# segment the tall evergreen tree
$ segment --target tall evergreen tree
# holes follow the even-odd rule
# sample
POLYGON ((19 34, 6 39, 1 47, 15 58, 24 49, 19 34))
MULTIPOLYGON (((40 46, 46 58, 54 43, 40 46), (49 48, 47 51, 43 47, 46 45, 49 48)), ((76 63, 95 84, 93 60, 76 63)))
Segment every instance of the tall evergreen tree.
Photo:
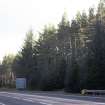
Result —
POLYGON ((16 59, 14 61, 14 65, 13 66, 14 70, 16 73, 16 77, 25 77, 27 80, 28 85, 31 80, 31 74, 34 69, 33 66, 34 68, 33 64, 34 66, 33 57, 33 33, 31 29, 26 35, 26 38, 22 49, 16 57, 16 59))
POLYGON ((99 20, 97 20, 96 23, 96 33, 94 37, 93 41, 91 45, 90 56, 90 60, 88 61, 92 63, 88 63, 89 65, 89 72, 88 76, 89 74, 88 80, 89 78, 88 82, 89 82, 88 84, 89 88, 94 89, 92 88, 97 89, 104 89, 105 87, 105 69, 104 71, 105 67, 104 65, 105 59, 105 49, 104 45, 105 47, 105 41, 104 43, 105 37, 105 33, 103 23, 99 20))

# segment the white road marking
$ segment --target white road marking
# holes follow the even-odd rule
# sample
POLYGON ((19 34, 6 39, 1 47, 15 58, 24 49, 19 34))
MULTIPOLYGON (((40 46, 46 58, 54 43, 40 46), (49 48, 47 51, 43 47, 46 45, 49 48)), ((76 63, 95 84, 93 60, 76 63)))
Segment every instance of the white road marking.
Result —
POLYGON ((22 98, 19 97, 12 97, 19 100, 20 99, 22 98))
POLYGON ((0 102, 0 105, 7 105, 5 104, 0 102))
POLYGON ((22 99, 22 100, 30 102, 34 102, 35 101, 25 98, 22 99))
POLYGON ((40 104, 47 105, 52 105, 54 104, 43 103, 45 102, 39 102, 40 104))

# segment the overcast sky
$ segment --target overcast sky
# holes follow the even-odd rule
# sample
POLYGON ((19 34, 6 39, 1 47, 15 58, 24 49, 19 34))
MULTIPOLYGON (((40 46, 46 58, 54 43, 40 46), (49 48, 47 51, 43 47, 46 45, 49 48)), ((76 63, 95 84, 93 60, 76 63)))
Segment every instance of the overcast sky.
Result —
MULTIPOLYGON (((88 10, 89 7, 93 7, 94 5, 95 9, 99 0, 0 0, 0 60, 2 60, 2 57, 6 54, 11 53, 15 54, 21 47, 26 33, 31 27, 33 29, 34 33, 36 33, 42 29, 44 25, 50 23, 57 24, 61 20, 62 14, 66 11, 68 15, 68 18, 71 19, 75 16, 76 12, 80 10, 88 10)), ((37 38, 37 35, 36 36, 37 38)))

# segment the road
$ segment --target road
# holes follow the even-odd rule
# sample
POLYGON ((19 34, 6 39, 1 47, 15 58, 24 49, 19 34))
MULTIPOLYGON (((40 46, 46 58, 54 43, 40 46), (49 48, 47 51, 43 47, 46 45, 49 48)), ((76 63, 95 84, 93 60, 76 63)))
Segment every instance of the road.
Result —
POLYGON ((105 105, 105 97, 100 97, 84 96, 71 95, 67 96, 65 95, 59 96, 58 94, 58 97, 53 95, 54 96, 49 95, 48 93, 44 95, 45 94, 38 93, 40 94, 36 93, 36 95, 34 92, 34 94, 15 92, 0 92, 0 105, 105 105))

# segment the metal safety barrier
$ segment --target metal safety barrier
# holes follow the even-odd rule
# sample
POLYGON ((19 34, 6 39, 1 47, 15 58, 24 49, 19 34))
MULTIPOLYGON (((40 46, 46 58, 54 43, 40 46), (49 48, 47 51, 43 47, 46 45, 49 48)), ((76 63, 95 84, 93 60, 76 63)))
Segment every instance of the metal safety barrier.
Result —
POLYGON ((82 95, 90 94, 95 95, 105 95, 105 90, 91 90, 83 89, 81 92, 82 95))

